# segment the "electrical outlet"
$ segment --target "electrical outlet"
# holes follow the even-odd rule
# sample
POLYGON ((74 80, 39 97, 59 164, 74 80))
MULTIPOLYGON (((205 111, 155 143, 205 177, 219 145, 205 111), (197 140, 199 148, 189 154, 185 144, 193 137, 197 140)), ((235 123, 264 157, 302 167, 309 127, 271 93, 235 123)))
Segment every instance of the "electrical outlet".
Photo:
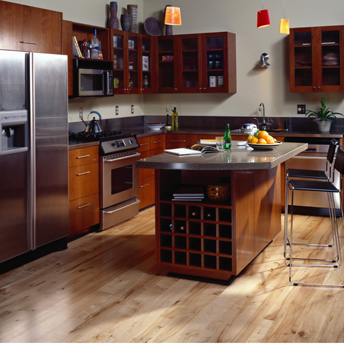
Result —
POLYGON ((83 118, 83 109, 81 106, 79 109, 79 117, 80 119, 83 118))
POLYGON ((134 105, 131 105, 131 113, 133 116, 134 112, 134 105))
POLYGON ((115 115, 119 115, 119 106, 115 106, 115 115))
POLYGON ((298 105, 297 106, 297 114, 306 114, 306 104, 300 104, 298 105))

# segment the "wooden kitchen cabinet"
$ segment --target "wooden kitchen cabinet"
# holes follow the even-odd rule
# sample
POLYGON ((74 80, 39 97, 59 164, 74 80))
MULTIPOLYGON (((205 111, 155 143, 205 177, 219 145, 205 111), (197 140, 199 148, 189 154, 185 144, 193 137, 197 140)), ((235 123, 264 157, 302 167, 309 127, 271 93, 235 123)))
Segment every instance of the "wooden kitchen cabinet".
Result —
POLYGON ((174 134, 170 133, 166 133, 168 134, 165 134, 165 143, 166 149, 180 148, 184 148, 191 144, 196 144, 197 142, 198 144, 201 139, 215 139, 215 135, 203 134, 188 134, 178 133, 174 134))
POLYGON ((62 53, 68 56, 68 95, 73 97, 73 59, 79 59, 73 55, 73 41, 72 39, 74 35, 78 41, 88 40, 91 41, 94 35, 94 30, 97 29, 97 36, 101 44, 101 49, 104 61, 110 61, 109 40, 109 29, 101 27, 93 26, 64 20, 62 23, 62 53))
POLYGON ((290 67, 290 92, 342 92, 344 89, 344 61, 342 57, 344 56, 344 26, 329 26, 325 27, 294 28, 290 30, 289 43, 290 67))
POLYGON ((98 146, 69 150, 69 238, 88 231, 89 228, 99 223, 99 148, 98 146))
POLYGON ((154 92, 153 63, 153 57, 154 41, 153 37, 146 35, 142 35, 134 33, 117 30, 110 30, 110 37, 111 55, 110 57, 114 64, 114 94, 146 94, 154 92))
POLYGON ((43 53, 62 54, 62 13, 58 12, 4 1, 0 1, 0 12, 1 14, 0 29, 1 34, 0 39, 0 49, 43 53))
POLYGON ((196 34, 186 35, 177 35, 173 37, 157 37, 157 76, 156 81, 158 93, 236 93, 236 38, 235 34, 224 32, 219 33, 196 34))
MULTIPOLYGON (((152 169, 139 169, 139 196, 140 202, 139 209, 142 209, 154 204, 155 202, 155 171, 152 169)), ((140 144, 139 151, 141 154, 140 159, 149 157, 163 153, 165 148, 165 134, 156 135, 138 138, 139 146, 140 144)))

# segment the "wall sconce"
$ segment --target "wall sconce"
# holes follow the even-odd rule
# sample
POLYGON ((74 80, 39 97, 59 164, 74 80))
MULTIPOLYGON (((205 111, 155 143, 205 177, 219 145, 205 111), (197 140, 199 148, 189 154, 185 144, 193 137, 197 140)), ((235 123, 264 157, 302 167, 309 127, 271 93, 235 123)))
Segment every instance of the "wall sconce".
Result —
POLYGON ((270 26, 271 22, 270 23, 269 13, 267 9, 264 9, 263 0, 262 1, 262 10, 257 12, 257 28, 260 28, 270 26))
POLYGON ((172 6, 167 6, 166 8, 164 25, 182 25, 181 14, 180 8, 174 6, 174 0, 172 6))
POLYGON ((259 67, 266 68, 270 66, 270 64, 266 61, 269 59, 269 55, 266 53, 262 53, 264 54, 261 54, 260 58, 260 62, 255 66, 259 67))
POLYGON ((288 34, 290 33, 289 24, 289 20, 287 19, 285 19, 286 15, 285 17, 285 0, 284 1, 284 15, 284 19, 281 19, 280 22, 280 26, 279 33, 284 34, 288 34))

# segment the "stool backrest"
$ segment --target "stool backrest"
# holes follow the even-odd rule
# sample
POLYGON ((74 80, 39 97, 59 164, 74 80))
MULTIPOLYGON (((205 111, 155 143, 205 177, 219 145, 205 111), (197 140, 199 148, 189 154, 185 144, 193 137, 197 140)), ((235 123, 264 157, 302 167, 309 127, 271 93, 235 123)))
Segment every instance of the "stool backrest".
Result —
POLYGON ((338 146, 338 142, 337 141, 332 139, 330 142, 330 143, 327 155, 327 159, 330 164, 332 164, 335 156, 336 150, 338 146))
POLYGON ((337 151, 336 157, 334 165, 334 167, 342 176, 344 173, 344 150, 341 148, 340 147, 337 151))

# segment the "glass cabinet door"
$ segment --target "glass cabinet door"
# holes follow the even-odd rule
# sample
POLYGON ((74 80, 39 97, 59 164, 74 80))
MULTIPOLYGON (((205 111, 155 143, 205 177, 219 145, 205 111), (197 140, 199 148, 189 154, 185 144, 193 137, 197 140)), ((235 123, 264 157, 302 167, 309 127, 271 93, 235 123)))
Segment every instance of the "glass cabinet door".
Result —
POLYGON ((123 93, 126 87, 125 76, 125 71, 124 67, 125 61, 125 52, 124 47, 125 35, 123 31, 112 30, 112 52, 113 68, 114 90, 114 94, 119 94, 123 93))
POLYGON ((312 34, 312 30, 309 29, 308 31, 303 31, 299 32, 297 31, 293 33, 293 45, 291 49, 293 49, 294 56, 293 75, 294 83, 295 87, 299 87, 308 88, 310 92, 316 80, 313 80, 313 70, 315 62, 313 58, 313 49, 312 34))
POLYGON ((138 79, 139 79, 138 74, 138 51, 139 38, 138 34, 133 33, 129 33, 127 42, 128 48, 128 73, 128 87, 127 89, 128 93, 138 93, 139 84, 138 79))
POLYGON ((207 34, 205 37, 205 45, 206 79, 203 83, 203 90, 207 92, 222 92, 225 87, 225 80, 226 70, 227 64, 225 60, 226 55, 225 53, 226 47, 225 36, 221 35, 215 35, 207 34))
POLYGON ((201 63, 201 35, 186 35, 180 37, 180 57, 181 55, 180 67, 181 77, 180 75, 181 84, 179 88, 181 92, 185 93, 189 93, 202 92, 201 75, 202 64, 201 63))
POLYGON ((341 61, 340 46, 341 33, 340 29, 334 30, 330 28, 319 28, 319 33, 321 48, 321 71, 320 75, 321 79, 320 85, 321 85, 323 91, 330 90, 336 90, 340 91, 341 81, 341 74, 342 74, 340 62, 341 61))
POLYGON ((153 73, 153 65, 152 61, 153 55, 153 37, 143 35, 141 39, 141 62, 140 87, 141 93, 153 93, 154 91, 153 84, 154 86, 153 73))
POLYGON ((176 68, 176 63, 177 49, 174 38, 166 37, 158 37, 157 45, 158 67, 157 84, 158 92, 165 93, 173 93, 178 91, 177 85, 175 80, 176 68))

